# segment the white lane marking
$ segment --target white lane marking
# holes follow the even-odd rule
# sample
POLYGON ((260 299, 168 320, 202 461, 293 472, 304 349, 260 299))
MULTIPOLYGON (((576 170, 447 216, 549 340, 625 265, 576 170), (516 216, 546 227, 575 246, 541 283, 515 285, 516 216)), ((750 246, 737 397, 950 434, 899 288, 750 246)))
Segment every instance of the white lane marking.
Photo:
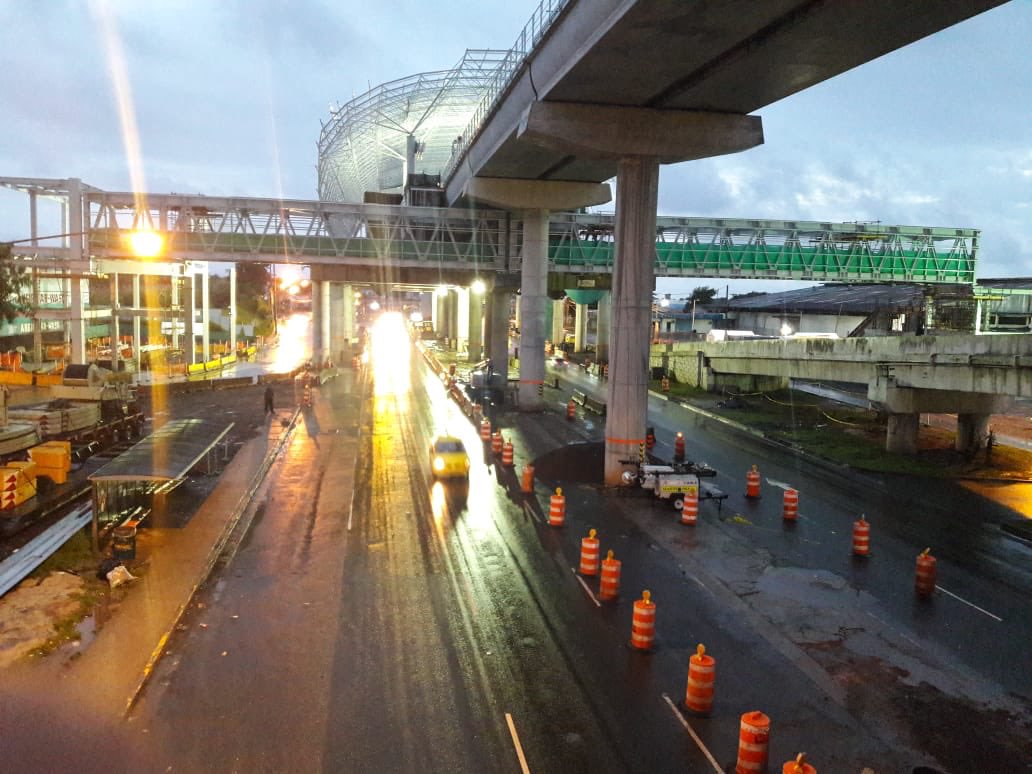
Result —
POLYGON ((352 528, 353 513, 354 497, 354 488, 353 486, 350 499, 349 508, 349 512, 347 524, 347 531, 351 532, 352 528))
POLYGON ((523 774, 529 774, 530 770, 527 763, 512 717, 510 713, 506 713, 505 717, 518 757, 523 774))
POLYGON ((600 603, 583 579, 578 573, 577 568, 571 567, 570 569, 587 594, 598 607, 602 607, 600 603))
POLYGON ((536 513, 529 503, 523 501, 522 506, 525 514, 530 515, 533 519, 539 523, 544 523, 542 519, 538 517, 536 513))
POLYGON ((718 763, 691 726, 666 693, 661 696, 691 736, 713 767, 717 774, 724 774, 724 770, 718 763))
POLYGON ((995 620, 998 622, 1002 622, 1002 618, 968 601, 939 585, 934 587, 963 603, 969 606, 995 620))
POLYGON ((766 483, 771 486, 785 490, 793 488, 791 485, 783 482, 767 478, 766 483))

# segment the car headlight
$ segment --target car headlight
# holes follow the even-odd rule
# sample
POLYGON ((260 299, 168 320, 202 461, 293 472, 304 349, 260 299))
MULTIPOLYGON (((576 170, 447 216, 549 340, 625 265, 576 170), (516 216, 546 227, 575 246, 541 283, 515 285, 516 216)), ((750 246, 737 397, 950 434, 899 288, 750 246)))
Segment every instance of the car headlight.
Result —
POLYGON ((433 467, 435 471, 440 471, 444 470, 445 466, 445 462, 443 458, 438 456, 434 458, 433 463, 433 467))

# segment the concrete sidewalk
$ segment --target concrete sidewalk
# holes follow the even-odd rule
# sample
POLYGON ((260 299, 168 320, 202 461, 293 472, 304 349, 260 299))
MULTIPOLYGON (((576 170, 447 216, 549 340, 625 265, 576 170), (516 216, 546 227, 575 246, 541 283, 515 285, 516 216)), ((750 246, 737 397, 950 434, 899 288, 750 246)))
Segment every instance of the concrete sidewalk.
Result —
MULTIPOLYGON (((85 637, 81 653, 52 669, 62 695, 73 694, 89 705, 97 717, 112 718, 124 716, 134 703, 178 621, 197 589, 207 578, 223 546, 294 424, 284 427, 282 420, 294 417, 293 411, 279 411, 266 426, 266 433, 244 443, 221 474, 215 488, 182 529, 144 528, 138 542, 138 558, 134 564, 139 574, 116 611, 89 642, 85 637)), ((31 664, 11 675, 15 682, 26 684, 46 680, 47 664, 31 664)))

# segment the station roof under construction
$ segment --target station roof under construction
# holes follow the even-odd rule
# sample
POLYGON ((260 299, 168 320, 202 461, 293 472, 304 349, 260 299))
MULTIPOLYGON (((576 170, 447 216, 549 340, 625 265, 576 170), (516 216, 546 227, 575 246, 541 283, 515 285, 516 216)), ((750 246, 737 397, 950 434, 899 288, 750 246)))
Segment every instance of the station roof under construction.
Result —
POLYGON ((93 482, 142 481, 163 481, 182 480, 229 431, 234 423, 222 426, 198 419, 181 419, 170 421, 88 477, 93 482))

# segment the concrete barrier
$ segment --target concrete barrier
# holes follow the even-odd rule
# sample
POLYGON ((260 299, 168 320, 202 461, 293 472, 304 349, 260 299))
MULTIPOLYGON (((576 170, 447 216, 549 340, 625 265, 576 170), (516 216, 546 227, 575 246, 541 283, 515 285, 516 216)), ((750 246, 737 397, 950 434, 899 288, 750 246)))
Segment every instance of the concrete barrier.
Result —
POLYGON ((599 399, 590 396, 586 396, 583 405, 586 410, 596 413, 602 416, 606 415, 606 403, 599 399))
POLYGON ((582 391, 578 390, 573 390, 571 400, 576 404, 586 407, 586 402, 587 398, 586 394, 582 391))

